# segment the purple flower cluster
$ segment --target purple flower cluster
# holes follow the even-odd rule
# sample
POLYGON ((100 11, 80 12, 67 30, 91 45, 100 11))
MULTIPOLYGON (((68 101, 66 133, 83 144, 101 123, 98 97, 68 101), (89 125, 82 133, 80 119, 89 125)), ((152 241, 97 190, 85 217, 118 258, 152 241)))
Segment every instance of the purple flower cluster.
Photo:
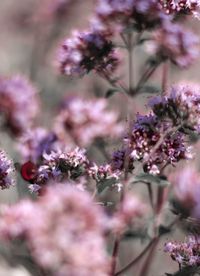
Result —
POLYGON ((190 31, 185 29, 184 27, 178 24, 167 22, 167 24, 163 24, 161 28, 154 31, 153 36, 153 40, 149 44, 149 48, 151 52, 155 54, 162 60, 170 59, 172 63, 173 63, 181 68, 187 68, 196 61, 200 54, 199 45, 200 47, 200 41, 197 35, 190 31))
POLYGON ((160 0, 160 3, 166 12, 167 14, 171 14, 184 13, 189 14, 187 13, 192 13, 195 15, 199 14, 200 2, 199 0, 160 0))
POLYGON ((134 24, 141 30, 145 28, 151 28, 161 24, 168 18, 164 13, 158 0, 127 0, 123 1, 115 0, 109 1, 111 0, 99 0, 96 10, 96 16, 105 24, 111 25, 109 24, 113 22, 124 28, 130 26, 134 24))
POLYGON ((187 240, 184 242, 169 242, 165 244, 164 251, 170 254, 171 258, 178 263, 181 267, 188 266, 199 266, 200 264, 200 238, 195 236, 189 236, 187 240))
POLYGON ((14 167, 12 161, 9 159, 4 151, 0 150, 0 189, 5 189, 9 188, 15 184, 14 173, 14 167))
POLYGON ((0 233, 0 239, 3 241, 11 241, 14 239, 19 239, 26 242, 27 246, 30 251, 35 262, 41 267, 47 270, 52 275, 65 275, 88 276, 92 275, 99 276, 108 276, 111 264, 110 259, 106 252, 106 248, 104 234, 107 219, 99 206, 93 202, 89 194, 76 189, 69 185, 64 185, 58 184, 47 189, 43 197, 36 201, 24 200, 13 206, 7 207, 1 206, 0 233))
POLYGON ((186 84, 183 83, 172 87, 169 96, 159 97, 152 98, 149 103, 154 113, 159 119, 164 120, 170 120, 174 126, 179 126, 179 129, 183 128, 183 131, 185 128, 199 132, 200 126, 200 88, 198 85, 186 84))
POLYGON ((111 164, 99 165, 101 166, 99 166, 94 163, 88 169, 88 175, 96 181, 97 185, 101 185, 106 181, 112 180, 113 184, 109 186, 114 187, 115 187, 120 191, 123 185, 120 183, 120 179, 121 171, 119 170, 114 170, 111 164))
POLYGON ((70 151, 64 150, 51 151, 49 154, 45 153, 43 155, 43 160, 39 165, 35 167, 35 172, 30 180, 31 183, 30 188, 31 190, 36 192, 46 184, 52 181, 62 182, 70 179, 74 180, 86 174, 89 164, 89 162, 85 154, 85 150, 82 150, 78 148, 74 148, 76 149, 70 151))
POLYGON ((10 78, 0 78, 0 95, 1 99, 0 104, 0 113, 4 118, 4 126, 10 130, 14 135, 18 136, 25 132, 29 128, 33 125, 34 120, 38 114, 39 108, 39 101, 36 89, 32 86, 28 80, 21 76, 14 76, 10 78))
POLYGON ((162 168, 169 164, 174 164, 178 162, 182 159, 188 159, 188 149, 182 133, 176 132, 171 135, 170 133, 163 137, 162 138, 163 133, 169 129, 170 125, 164 122, 160 121, 158 117, 154 114, 144 115, 138 115, 137 119, 132 128, 131 134, 124 138, 124 146, 122 150, 114 153, 112 163, 114 168, 119 169, 123 169, 125 165, 126 158, 128 158, 129 164, 129 170, 134 169, 133 162, 138 161, 142 162, 144 171, 148 172, 152 174, 159 174, 162 168), (157 144, 159 147, 155 148, 157 144), (159 141, 162 142, 158 145, 159 141))
POLYGON ((108 111, 108 102, 104 99, 94 99, 87 100, 83 98, 74 97, 68 99, 63 103, 63 107, 55 120, 54 130, 57 135, 62 142, 63 139, 69 143, 81 146, 88 146, 94 142, 98 138, 113 138, 118 137, 122 134, 123 128, 123 124, 118 121, 118 114, 113 111, 108 111))
POLYGON ((98 73, 102 75, 112 74, 116 69, 119 63, 117 51, 114 47, 113 43, 102 33, 88 30, 90 31, 77 32, 79 31, 74 31, 71 38, 66 39, 60 48, 58 54, 58 59, 60 70, 63 74, 70 76, 82 76, 88 73, 93 70, 98 73))

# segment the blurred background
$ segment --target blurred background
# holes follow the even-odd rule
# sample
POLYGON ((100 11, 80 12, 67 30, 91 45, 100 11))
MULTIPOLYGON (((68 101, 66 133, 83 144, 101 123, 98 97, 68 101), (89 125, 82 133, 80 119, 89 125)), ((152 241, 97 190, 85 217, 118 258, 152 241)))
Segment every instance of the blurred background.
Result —
MULTIPOLYGON (((64 95, 80 95, 86 97, 104 97, 109 85, 103 80, 94 74, 90 74, 82 79, 71 79, 60 75, 56 63, 56 52, 58 47, 66 37, 70 36, 70 32, 75 29, 84 30, 88 25, 88 21, 95 7, 96 0, 5 0, 0 0, 0 76, 8 76, 18 74, 22 74, 29 78, 38 89, 41 99, 42 104, 41 113, 39 117, 38 125, 50 127, 53 116, 56 114, 60 101, 64 95)), ((133 99, 131 98, 127 99, 117 93, 112 98, 108 99, 110 106, 121 114, 121 119, 126 121, 127 115, 127 110, 131 111, 133 116, 138 112, 146 113, 146 108, 145 104, 150 96, 144 94, 133 99)), ((158 246, 157 255, 153 263, 149 276, 164 276, 164 271, 169 273, 177 270, 177 265, 171 261, 168 255, 163 252, 163 245, 168 238, 165 236, 158 246)), ((180 70, 171 65, 169 78, 171 84, 179 81, 186 80, 195 82, 199 82, 200 62, 195 64, 188 70, 180 70)), ((122 266, 126 264, 141 252, 143 245, 140 240, 132 243, 128 240, 121 242, 120 261, 122 266)), ((22 267, 13 267, 2 257, 0 260, 0 276, 26 276, 31 275, 22 267)), ((26 185, 20 178, 20 183, 21 187, 15 187, 0 193, 0 202, 10 204, 18 200, 20 189, 26 189, 26 185)), ((0 140, 1 146, 15 162, 18 157, 15 148, 15 143, 9 135, 2 131, 0 140)), ((135 79, 138 79, 141 73, 143 64, 147 55, 144 47, 135 49, 134 56, 135 79)), ((123 60, 120 73, 127 82, 127 75, 126 52, 122 50, 122 54, 123 60)), ((200 34, 199 28, 200 24, 197 20, 192 19, 186 23, 197 33, 200 34)), ((161 78, 159 68, 155 73, 151 81, 154 84, 160 86, 161 78)), ((174 239, 183 239, 184 235, 178 230, 173 233, 174 239)), ((143 186, 136 189, 142 193, 144 198, 148 197, 143 186)), ((92 154, 98 160, 102 159, 95 150, 92 154)), ((134 275, 134 270, 126 274, 127 275, 134 275)), ((134 268, 136 272, 139 267, 134 268)))

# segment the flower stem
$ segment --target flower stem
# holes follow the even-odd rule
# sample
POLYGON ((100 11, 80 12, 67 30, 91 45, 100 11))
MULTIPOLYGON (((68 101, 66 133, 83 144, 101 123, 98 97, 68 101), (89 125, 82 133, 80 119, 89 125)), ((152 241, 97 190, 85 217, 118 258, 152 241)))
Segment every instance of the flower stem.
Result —
POLYGON ((138 262, 146 253, 151 247, 155 241, 155 239, 152 239, 150 242, 138 256, 132 261, 122 269, 115 274, 115 276, 117 276, 121 275, 121 274, 126 272, 138 262))
POLYGON ((162 70, 162 95, 165 95, 167 91, 168 85, 168 81, 169 65, 169 61, 167 60, 168 61, 164 62, 162 70))
POLYGON ((131 96, 134 92, 134 76, 133 59, 133 50, 134 46, 133 41, 133 33, 129 33, 131 34, 128 34, 128 42, 127 46, 128 54, 128 63, 129 71, 128 69, 129 75, 129 93, 131 96))

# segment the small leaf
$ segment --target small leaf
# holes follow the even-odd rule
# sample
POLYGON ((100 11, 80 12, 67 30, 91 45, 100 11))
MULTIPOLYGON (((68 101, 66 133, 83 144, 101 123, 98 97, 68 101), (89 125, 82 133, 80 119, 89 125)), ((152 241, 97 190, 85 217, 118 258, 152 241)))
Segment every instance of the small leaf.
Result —
POLYGON ((103 180, 97 182, 97 187, 98 193, 99 193, 103 192, 106 188, 110 187, 114 184, 116 183, 116 178, 111 178, 103 180))
POLYGON ((108 98, 112 96, 117 92, 119 92, 119 90, 117 89, 110 89, 106 92, 105 97, 108 98))
POLYGON ((165 226, 161 225, 160 224, 159 231, 159 235, 162 235, 167 234, 171 232, 171 229, 165 226))
POLYGON ((143 93, 151 94, 155 94, 159 93, 160 90, 159 87, 158 87, 151 85, 145 85, 147 86, 143 86, 139 87, 138 92, 143 93))
POLYGON ((186 267, 184 268, 172 275, 173 276, 193 276, 200 275, 199 272, 200 274, 200 268, 198 267, 186 267))
POLYGON ((151 174, 145 173, 143 173, 135 177, 134 181, 131 183, 141 182, 139 181, 149 183, 154 183, 162 187, 165 187, 170 185, 170 184, 165 178, 161 176, 156 176, 151 174))
POLYGON ((145 231, 137 230, 139 231, 134 230, 136 231, 133 230, 127 231, 123 234, 122 239, 123 240, 136 239, 138 238, 143 239, 147 238, 147 229, 143 230, 145 231))

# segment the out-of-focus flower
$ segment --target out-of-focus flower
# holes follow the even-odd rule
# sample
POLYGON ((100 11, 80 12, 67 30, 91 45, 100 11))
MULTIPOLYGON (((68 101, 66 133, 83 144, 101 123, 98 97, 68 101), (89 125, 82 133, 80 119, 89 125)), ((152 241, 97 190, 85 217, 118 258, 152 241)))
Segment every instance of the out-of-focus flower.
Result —
POLYGON ((9 159, 4 151, 0 150, 0 189, 5 189, 9 188, 15 184, 14 171, 14 167, 12 161, 9 159))
POLYGON ((198 0, 159 0, 160 4, 167 14, 176 14, 180 13, 187 14, 194 14, 195 16, 199 15, 200 7, 200 1, 198 0))
POLYGON ((69 11, 70 5, 72 5, 72 2, 76 2, 73 0, 44 0, 43 2, 39 4, 38 14, 35 16, 39 19, 38 20, 50 19, 57 18, 59 19, 67 15, 69 11))
POLYGON ((108 276, 110 268, 110 260, 106 252, 104 235, 106 218, 100 207, 93 202, 89 194, 78 190, 68 185, 61 185, 49 187, 43 197, 35 202, 28 200, 24 200, 13 206, 2 208, 0 223, 0 239, 10 241, 16 238, 26 242, 30 252, 36 263, 54 275, 65 275, 88 276, 92 275, 99 276, 108 276))
POLYGON ((154 174, 159 174, 161 168, 167 164, 174 164, 183 159, 188 159, 188 150, 184 138, 184 134, 177 132, 173 133, 173 135, 169 134, 162 138, 162 136, 166 131, 172 127, 172 125, 162 121, 154 114, 144 115, 137 115, 137 119, 132 128, 131 134, 124 138, 124 149, 113 154, 113 168, 118 168, 125 169, 125 163, 127 157, 129 163, 128 167, 130 172, 134 167, 133 162, 138 161, 143 162, 143 169, 147 172, 154 174), (157 147, 157 143, 160 143, 157 147))
POLYGON ((57 149, 59 145, 59 142, 57 137, 55 133, 51 132, 50 132, 44 128, 39 127, 37 128, 33 128, 28 130, 22 135, 18 141, 17 146, 17 148, 19 152, 22 157, 22 161, 25 162, 29 161, 33 162, 37 164, 40 163, 44 153, 49 153, 53 150, 57 149))
POLYGON ((96 16, 101 19, 102 23, 110 25, 114 22, 119 26, 121 26, 122 29, 126 27, 136 25, 134 26, 141 30, 147 28, 152 28, 163 23, 163 21, 170 19, 163 11, 159 1, 155 0, 121 0, 123 1, 115 0, 112 1, 108 0, 99 0, 96 10, 96 16))
POLYGON ((28 80, 21 76, 14 76, 10 78, 0 78, 0 95, 1 99, 0 104, 0 113, 4 118, 4 125, 15 135, 20 135, 30 127, 33 125, 33 121, 38 114, 39 108, 39 102, 37 92, 35 88, 30 84, 28 80))
POLYGON ((200 219, 200 204, 199 200, 200 194, 200 173, 197 172, 194 167, 186 167, 180 171, 178 171, 170 176, 170 181, 172 182, 175 195, 176 198, 192 217, 200 219))
POLYGON ((112 74, 116 69, 119 63, 119 60, 117 51, 114 47, 112 42, 103 34, 99 32, 93 31, 86 31, 82 32, 74 31, 71 38, 66 39, 63 43, 58 52, 58 60, 60 71, 64 74, 70 76, 82 76, 88 73, 93 70, 98 73, 102 75, 112 74))
POLYGON ((159 119, 164 120, 171 120, 174 126, 180 126, 180 128, 186 128, 197 131, 199 134, 200 128, 200 87, 197 85, 193 85, 188 83, 183 83, 172 87, 169 96, 160 97, 160 96, 152 98, 149 103, 153 111, 159 119))
POLYGON ((171 258, 178 263, 181 267, 192 266, 199 266, 200 264, 200 238, 195 236, 189 236, 185 242, 167 242, 164 247, 164 251, 170 254, 171 258))
POLYGON ((113 111, 107 111, 107 101, 103 99, 89 100, 74 97, 66 101, 62 108, 60 113, 56 119, 54 128, 55 132, 61 140, 71 140, 80 146, 88 146, 98 138, 112 138, 119 137, 123 130, 123 124, 118 121, 118 114, 113 111))
POLYGON ((183 26, 173 23, 167 22, 167 24, 163 24, 162 28, 156 30, 153 34, 153 40, 148 43, 148 47, 152 53, 156 54, 161 60, 165 60, 169 58, 172 62, 181 68, 187 68, 196 61, 199 56, 200 52, 200 47, 199 49, 200 43, 199 39, 192 31, 186 30, 183 26))
POLYGON ((140 218, 143 217, 147 210, 147 206, 138 198, 135 196, 127 193, 120 207, 114 214, 110 222, 112 228, 114 232, 117 232, 124 231, 124 230, 127 226, 132 224, 135 221, 140 218))

